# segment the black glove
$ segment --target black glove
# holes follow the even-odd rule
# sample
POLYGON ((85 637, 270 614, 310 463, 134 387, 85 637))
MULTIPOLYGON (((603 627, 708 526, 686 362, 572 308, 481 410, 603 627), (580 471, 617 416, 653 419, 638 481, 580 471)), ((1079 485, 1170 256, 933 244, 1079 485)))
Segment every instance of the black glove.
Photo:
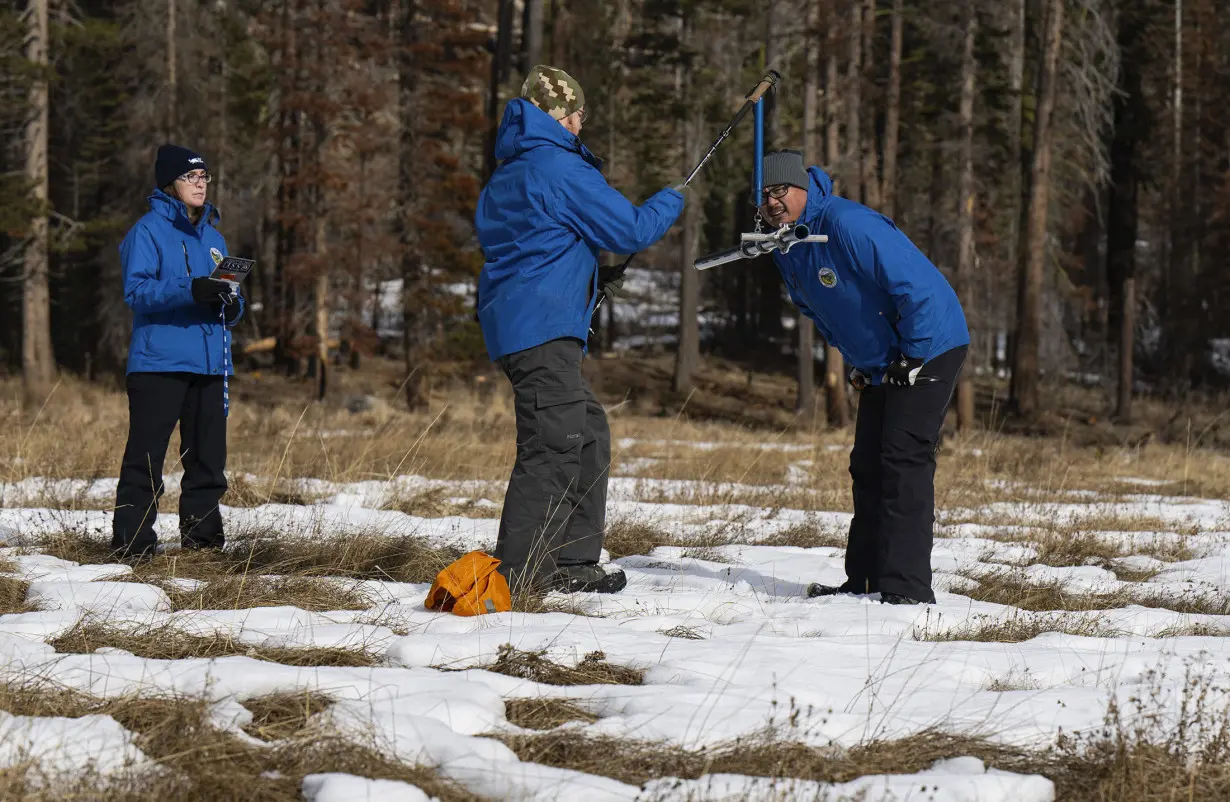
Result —
POLYGON ((222 304, 220 312, 224 317, 226 324, 232 324, 238 319, 241 313, 242 309, 241 305, 237 299, 229 304, 222 304))
POLYGON ((862 391, 869 383, 868 376, 857 368, 853 368, 848 377, 848 381, 855 390, 862 391))
POLYGON ((200 277, 192 279, 191 286, 191 291, 194 301, 201 304, 210 305, 218 304, 224 298, 233 298, 233 291, 231 286, 228 282, 205 277, 200 277))
POLYGON ((890 364, 884 378, 884 382, 897 386, 913 386, 924 364, 924 360, 901 355, 898 359, 890 364))
POLYGON ((630 294, 623 289, 625 277, 623 265, 599 266, 599 290, 609 296, 619 298, 627 298, 630 294))

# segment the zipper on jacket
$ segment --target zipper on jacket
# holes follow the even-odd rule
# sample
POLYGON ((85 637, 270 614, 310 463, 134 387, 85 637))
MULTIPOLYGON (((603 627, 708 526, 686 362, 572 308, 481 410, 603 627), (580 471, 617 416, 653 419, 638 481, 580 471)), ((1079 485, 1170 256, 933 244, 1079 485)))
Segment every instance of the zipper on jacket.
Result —
MULTIPOLYGON (((206 375, 213 375, 210 364, 209 343, 209 331, 202 326, 202 332, 205 360, 206 375)), ((192 278, 191 268, 187 249, 185 241, 181 240, 181 246, 183 250, 185 265, 188 277, 192 278)))

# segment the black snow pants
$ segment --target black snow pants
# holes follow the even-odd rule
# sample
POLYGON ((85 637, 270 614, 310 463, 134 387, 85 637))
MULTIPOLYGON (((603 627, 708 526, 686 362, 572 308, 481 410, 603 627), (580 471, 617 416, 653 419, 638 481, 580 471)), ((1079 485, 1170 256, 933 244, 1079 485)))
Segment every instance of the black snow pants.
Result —
POLYGON ((497 361, 513 387, 517 434, 516 458, 506 493, 494 557, 501 559, 500 570, 515 591, 543 586, 559 566, 598 562, 602 550, 611 448, 609 428, 605 412, 581 374, 582 342, 566 337, 502 357, 497 361))
POLYGON ((860 395, 850 470, 853 483, 854 516, 850 528, 845 564, 847 580, 841 589, 856 593, 890 593, 933 604, 931 563, 934 517, 934 480, 939 433, 968 349, 964 345, 943 353, 925 364, 913 386, 876 385, 865 388, 860 395))
POLYGON ((180 457, 184 473, 179 504, 181 545, 186 548, 221 548, 225 542, 219 503, 228 486, 224 473, 227 451, 223 377, 183 373, 131 373, 127 378, 130 426, 119 479, 113 523, 112 548, 121 556, 151 556, 158 542, 154 529, 159 498, 163 495, 163 461, 176 423, 180 428, 180 457))

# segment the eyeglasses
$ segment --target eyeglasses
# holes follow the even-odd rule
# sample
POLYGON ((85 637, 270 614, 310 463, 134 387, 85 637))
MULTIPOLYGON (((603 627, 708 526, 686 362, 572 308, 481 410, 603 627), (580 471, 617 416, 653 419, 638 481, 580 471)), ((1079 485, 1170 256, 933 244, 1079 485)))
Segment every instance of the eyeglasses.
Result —
POLYGON ((177 179, 187 182, 191 185, 195 185, 201 182, 207 184, 211 182, 212 176, 208 173, 203 173, 199 174, 195 173, 189 173, 181 176, 177 179))
POLYGON ((792 185, 786 184, 780 184, 773 186, 764 188, 764 193, 767 198, 778 199, 784 198, 788 193, 792 185))

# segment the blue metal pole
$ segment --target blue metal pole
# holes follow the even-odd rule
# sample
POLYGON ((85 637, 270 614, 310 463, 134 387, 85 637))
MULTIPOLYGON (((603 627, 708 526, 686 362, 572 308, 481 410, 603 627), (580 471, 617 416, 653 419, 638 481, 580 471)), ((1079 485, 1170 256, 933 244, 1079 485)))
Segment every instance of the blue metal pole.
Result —
POLYGON ((755 103, 754 110, 754 162, 753 175, 754 185, 753 192, 756 206, 760 206, 763 199, 763 169, 764 147, 764 103, 762 98, 755 103))

